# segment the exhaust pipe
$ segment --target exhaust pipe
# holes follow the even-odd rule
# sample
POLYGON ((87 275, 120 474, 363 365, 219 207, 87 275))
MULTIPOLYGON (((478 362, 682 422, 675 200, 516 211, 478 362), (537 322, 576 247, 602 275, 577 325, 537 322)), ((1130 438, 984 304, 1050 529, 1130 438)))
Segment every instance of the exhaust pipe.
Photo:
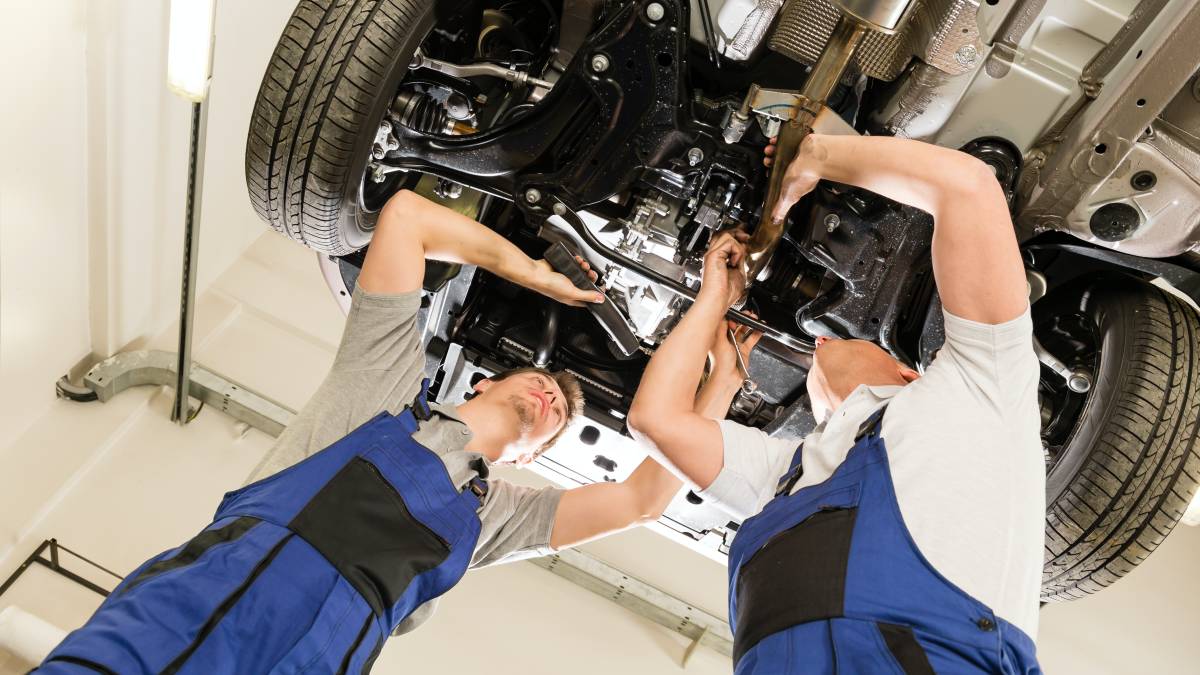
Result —
POLYGON ((781 196, 784 177, 799 148, 801 142, 809 133, 822 105, 833 91, 868 29, 867 25, 848 14, 843 14, 800 92, 798 105, 790 110, 790 118, 782 126, 777 140, 767 196, 759 224, 747 244, 746 269, 747 285, 757 279, 769 260, 783 234, 784 219, 774 220, 772 213, 781 196))
POLYGON ((756 280, 766 266, 783 234, 784 219, 774 220, 771 215, 782 193, 783 181, 789 166, 795 158, 802 140, 812 131, 812 126, 823 105, 833 91, 859 46, 869 30, 893 31, 906 14, 911 0, 844 0, 840 3, 846 9, 835 27, 798 96, 798 105, 790 109, 790 118, 782 126, 777 140, 767 196, 760 221, 747 245, 747 254, 745 263, 747 284, 756 280))

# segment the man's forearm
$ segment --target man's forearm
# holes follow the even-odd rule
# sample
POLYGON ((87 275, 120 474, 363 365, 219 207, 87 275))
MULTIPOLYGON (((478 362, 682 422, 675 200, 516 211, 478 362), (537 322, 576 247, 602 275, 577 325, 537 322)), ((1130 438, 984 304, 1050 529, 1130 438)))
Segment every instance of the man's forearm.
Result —
POLYGON ((725 418, 731 403, 742 383, 739 379, 713 373, 704 384, 696 398, 695 411, 701 416, 718 421, 725 418))
POLYGON ((380 293, 400 293, 414 291, 421 287, 424 274, 423 260, 427 258, 476 265, 521 285, 528 286, 536 276, 536 264, 512 244, 496 233, 479 223, 406 190, 402 190, 388 200, 379 217, 358 282, 366 291, 380 293))
POLYGON ((715 295, 701 293, 679 323, 656 351, 644 372, 630 412, 632 423, 640 427, 636 422, 668 418, 672 415, 693 411, 696 404, 695 392, 702 374, 711 337, 718 323, 723 319, 725 308, 715 295))
POLYGON ((921 209, 936 216, 947 197, 963 191, 968 186, 973 187, 980 171, 987 171, 987 167, 974 158, 961 152, 918 141, 888 137, 833 136, 813 135, 805 141, 812 146, 804 149, 814 160, 813 165, 823 179, 864 188, 898 202, 921 209))
POLYGON ((639 507, 634 522, 640 523, 654 520, 660 517, 666 507, 682 486, 682 481, 652 457, 647 457, 625 481, 637 496, 636 501, 639 507))
POLYGON ((501 277, 522 285, 528 285, 534 278, 536 271, 535 263, 512 243, 491 229, 461 214, 409 192, 401 192, 389 202, 382 217, 410 218, 417 228, 425 258, 479 266, 501 277))

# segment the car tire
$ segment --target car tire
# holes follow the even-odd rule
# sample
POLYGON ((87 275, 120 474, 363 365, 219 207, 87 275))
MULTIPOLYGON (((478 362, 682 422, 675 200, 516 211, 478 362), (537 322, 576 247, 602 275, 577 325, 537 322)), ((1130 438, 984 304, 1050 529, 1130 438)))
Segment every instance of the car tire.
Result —
POLYGON ((346 255, 368 244, 373 230, 373 219, 359 208, 359 192, 377 130, 419 44, 433 26, 435 0, 301 0, 286 25, 268 65, 253 109, 246 150, 245 173, 251 201, 258 214, 274 229, 315 250, 332 255, 346 255))
MULTIPOLYGON (((1047 514, 1042 599, 1048 601, 1070 600, 1093 593, 1117 581, 1149 556, 1180 520, 1200 482, 1200 449, 1196 444, 1200 411, 1200 318, 1195 310, 1174 295, 1140 280, 1126 278, 1091 283, 1081 292, 1073 288, 1065 305, 1090 320, 1099 348, 1093 385, 1060 460, 1050 468, 1047 478, 1047 514)), ((1044 329, 1054 308, 1036 304, 1034 311, 1036 323, 1044 329)), ((1052 377, 1044 366, 1042 375, 1052 377)))

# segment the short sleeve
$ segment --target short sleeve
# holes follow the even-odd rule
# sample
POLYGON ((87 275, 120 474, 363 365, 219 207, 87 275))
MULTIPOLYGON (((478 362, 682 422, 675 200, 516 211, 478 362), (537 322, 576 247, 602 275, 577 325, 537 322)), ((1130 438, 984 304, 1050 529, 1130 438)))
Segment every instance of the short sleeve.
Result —
POLYGON ((420 308, 421 290, 397 294, 371 294, 356 285, 347 322, 334 364, 334 370, 347 371, 404 369, 423 362, 417 314, 420 308))
POLYGON ((1029 308, 1021 316, 1001 324, 989 324, 964 319, 944 310, 946 340, 943 347, 928 369, 946 384, 963 389, 965 394, 987 400, 1005 417, 1016 407, 1022 405, 1029 387, 1035 387, 1040 368, 1033 346, 1033 325, 1029 308))
POLYGON ((773 497, 775 485, 786 469, 800 441, 795 439, 771 437, 761 430, 722 419, 719 423, 723 442, 723 467, 715 480, 705 489, 700 491, 699 495, 738 519, 745 519, 755 514, 773 497))
POLYGON ((564 490, 551 487, 537 489, 515 485, 501 479, 491 479, 485 504, 479 512, 482 528, 471 567, 480 567, 550 554, 550 540, 558 507, 564 490))

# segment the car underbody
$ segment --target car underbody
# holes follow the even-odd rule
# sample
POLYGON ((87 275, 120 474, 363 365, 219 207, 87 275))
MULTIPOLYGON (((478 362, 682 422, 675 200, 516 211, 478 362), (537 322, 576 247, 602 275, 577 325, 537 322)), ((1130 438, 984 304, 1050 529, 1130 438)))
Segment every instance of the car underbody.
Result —
MULTIPOLYGON (((769 138, 801 132, 895 135, 960 149, 992 167, 1009 200, 1028 273, 1042 368, 1043 437, 1050 476, 1093 446, 1079 431, 1097 396, 1105 341, 1083 311, 1093 280, 1156 281, 1179 295, 1198 297, 1200 275, 1200 55, 1186 36, 1200 34, 1200 2, 1078 3, 1065 0, 882 0, 694 1, 517 0, 436 8, 380 98, 379 117, 363 123, 331 244, 308 239, 303 210, 259 209, 273 226, 315 248, 335 297, 347 308, 375 218, 389 196, 407 188, 485 223, 535 258, 557 242, 590 261, 620 316, 603 323, 587 310, 562 306, 483 271, 438 263, 427 266, 425 317, 427 369, 439 401, 458 402, 476 380, 508 368, 532 365, 572 371, 584 386, 588 410, 564 443, 539 459, 538 470, 567 486, 623 478, 646 454, 623 434, 628 409, 647 360, 690 304, 699 286, 702 255, 714 232, 735 227, 753 232, 758 259, 744 305, 729 316, 767 335, 748 360, 749 385, 733 400, 729 418, 797 439, 816 426, 803 386, 817 336, 872 340, 918 370, 931 362, 942 342, 942 314, 930 265, 931 216, 857 188, 825 182, 793 208, 784 229, 770 232, 761 216, 772 201, 771 173, 760 161, 769 138)), ((661 524, 709 555, 721 558, 738 525, 691 492, 671 504, 661 524)))

